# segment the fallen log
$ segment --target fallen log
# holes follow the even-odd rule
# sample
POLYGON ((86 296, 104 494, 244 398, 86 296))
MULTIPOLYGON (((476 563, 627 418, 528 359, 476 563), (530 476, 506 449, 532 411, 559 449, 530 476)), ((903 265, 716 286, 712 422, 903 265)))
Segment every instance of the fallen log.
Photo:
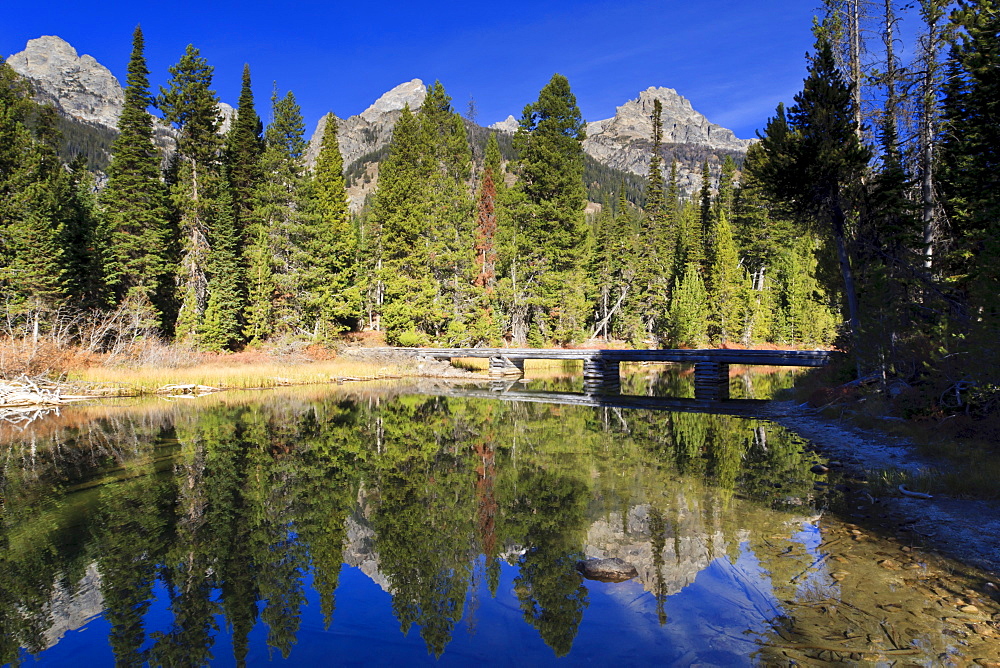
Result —
POLYGON ((157 389, 155 393, 173 396, 200 396, 207 394, 222 391, 218 388, 197 384, 168 384, 157 389))

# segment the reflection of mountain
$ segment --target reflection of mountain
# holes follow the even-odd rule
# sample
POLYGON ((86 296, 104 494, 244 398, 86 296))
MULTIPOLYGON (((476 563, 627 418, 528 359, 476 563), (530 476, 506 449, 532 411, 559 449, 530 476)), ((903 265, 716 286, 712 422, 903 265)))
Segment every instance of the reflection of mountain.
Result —
MULTIPOLYGON (((663 596, 669 596, 678 592, 693 582, 699 573, 710 565, 713 560, 730 552, 734 546, 751 539, 751 529, 743 528, 727 536, 720 526, 714 526, 705 521, 716 514, 706 512, 695 503, 679 494, 675 499, 678 510, 672 523, 664 523, 662 536, 655 536, 653 509, 648 503, 632 507, 624 518, 620 513, 614 512, 592 523, 587 534, 585 553, 587 557, 598 558, 617 557, 635 566, 638 572, 638 579, 647 591, 656 592, 659 586, 663 596), (662 580, 658 582, 656 546, 657 538, 663 541, 660 557, 662 580)), ((792 527, 801 524, 806 518, 789 518, 782 523, 792 527)), ((716 513, 724 512, 717 508, 716 513)))
MULTIPOLYGON (((653 509, 648 503, 631 507, 624 518, 617 511, 593 521, 587 530, 584 553, 587 558, 617 557, 635 566, 639 574, 637 578, 648 592, 655 592, 660 585, 663 595, 669 596, 680 591, 693 582, 699 573, 710 565, 713 560, 728 553, 733 546, 748 541, 751 531, 745 528, 728 537, 720 526, 712 525, 709 519, 723 512, 719 507, 708 513, 699 503, 680 494, 673 498, 676 504, 674 521, 665 524, 663 531, 662 564, 662 585, 657 582, 653 509)), ((394 593, 389 579, 379 570, 378 537, 363 518, 349 517, 344 552, 344 563, 360 570, 386 592, 394 593)), ((512 544, 501 556, 508 563, 515 564, 524 549, 512 544)), ((784 524, 792 526, 801 524, 806 517, 786 518, 784 524)))
POLYGON ((376 539, 374 530, 366 523, 361 523, 354 517, 348 517, 346 521, 347 525, 347 532, 343 555, 343 560, 345 564, 359 569, 384 591, 391 593, 392 589, 387 577, 379 569, 379 559, 375 544, 376 539))
MULTIPOLYGON (((664 542, 662 550, 662 580, 664 596, 674 594, 693 582, 699 572, 706 568, 714 558, 727 553, 727 540, 745 541, 749 532, 745 530, 734 536, 726 537, 720 528, 708 526, 701 508, 680 496, 677 500, 682 509, 677 514, 678 521, 664 527, 664 542)), ((657 586, 656 563, 649 505, 643 504, 630 509, 625 518, 616 512, 591 524, 587 534, 585 556, 595 558, 618 557, 636 567, 639 579, 647 591, 655 591, 657 586)))
POLYGON ((95 562, 87 566, 85 574, 72 590, 66 587, 66 583, 60 580, 56 580, 47 611, 52 623, 44 632, 45 648, 54 646, 67 632, 77 630, 104 611, 104 598, 101 592, 101 576, 95 562))

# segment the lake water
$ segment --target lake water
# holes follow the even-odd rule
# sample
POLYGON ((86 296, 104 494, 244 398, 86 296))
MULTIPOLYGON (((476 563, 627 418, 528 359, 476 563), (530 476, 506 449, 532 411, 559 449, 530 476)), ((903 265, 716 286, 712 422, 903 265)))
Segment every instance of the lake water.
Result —
MULTIPOLYGON (((580 381, 568 376, 526 386, 554 392, 533 402, 500 400, 501 387, 461 390, 437 385, 314 387, 255 393, 228 393, 191 400, 129 401, 74 407, 27 424, 2 426, 2 523, 0 537, 0 662, 35 665, 598 665, 811 665, 826 661, 871 665, 953 665, 1000 655, 995 602, 990 599, 985 576, 960 564, 927 556, 911 534, 900 533, 869 499, 863 481, 810 473, 818 459, 805 442, 763 418, 700 413, 695 403, 665 410, 567 404, 580 381), (616 556, 636 567, 639 577, 619 584, 582 579, 578 560, 616 556)), ((644 396, 692 396, 686 377, 640 370, 623 378, 623 392, 644 396)), ((789 381, 787 374, 734 378, 733 397, 767 397, 789 381)))

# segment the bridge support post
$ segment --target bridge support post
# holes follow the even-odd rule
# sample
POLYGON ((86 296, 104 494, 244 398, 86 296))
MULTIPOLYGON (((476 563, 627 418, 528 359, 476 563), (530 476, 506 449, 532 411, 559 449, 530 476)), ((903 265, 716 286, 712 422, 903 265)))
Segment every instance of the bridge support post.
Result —
POLYGON ((524 372, 524 359, 516 359, 512 360, 505 356, 494 356, 489 358, 489 376, 523 376, 524 372))
POLYGON ((695 398, 701 400, 723 400, 729 398, 729 364, 717 362, 696 362, 695 367, 694 379, 695 385, 695 398))
POLYGON ((621 389, 620 380, 620 363, 616 360, 605 360, 598 357, 592 357, 583 359, 584 392, 588 394, 619 394, 621 389))

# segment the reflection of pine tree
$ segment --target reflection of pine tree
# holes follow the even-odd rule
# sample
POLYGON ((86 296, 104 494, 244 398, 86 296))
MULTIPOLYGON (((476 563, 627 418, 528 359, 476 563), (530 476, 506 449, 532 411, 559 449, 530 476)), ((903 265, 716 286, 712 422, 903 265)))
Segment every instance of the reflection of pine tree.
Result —
POLYGON ((138 666, 144 664, 145 658, 141 648, 145 640, 143 617, 151 605, 153 583, 156 577, 156 567, 165 547, 166 507, 165 486, 155 480, 147 469, 140 477, 103 487, 101 491, 101 509, 95 524, 98 549, 98 567, 101 574, 101 592, 104 598, 105 616, 111 626, 109 640, 118 666, 138 666))
POLYGON ((667 596, 666 587, 664 580, 664 560, 663 555, 666 540, 665 529, 665 524, 662 513, 656 507, 650 507, 650 521, 651 543, 655 580, 653 587, 653 592, 656 602, 656 608, 658 621, 661 626, 665 625, 667 617, 664 607, 667 596))
POLYGON ((694 473, 702 469, 703 463, 701 458, 708 440, 708 427, 706 423, 705 416, 691 413, 677 413, 673 415, 673 439, 675 446, 675 460, 678 471, 685 473, 694 473))
POLYGON ((260 415, 248 416, 249 474, 245 483, 249 512, 252 518, 249 535, 250 549, 255 567, 260 599, 268 601, 260 616, 268 627, 267 645, 276 649, 287 659, 295 640, 300 623, 300 609, 305 600, 301 575, 307 564, 305 548, 294 536, 293 505, 295 500, 294 479, 295 461, 291 444, 297 442, 295 424, 291 420, 271 421, 260 415))
POLYGON ((557 657, 565 656, 570 651, 585 609, 589 603, 587 591, 575 566, 581 551, 585 523, 586 489, 580 480, 556 476, 540 469, 522 470, 518 485, 520 495, 514 513, 527 550, 520 560, 520 571, 515 581, 515 588, 525 620, 538 630, 541 637, 553 650, 557 657))
POLYGON ((712 474, 718 484, 722 489, 729 490, 733 489, 742 467, 742 461, 748 445, 747 434, 747 424, 744 419, 718 415, 698 416, 707 421, 711 426, 711 437, 708 441, 709 445, 708 452, 711 463, 712 474))
POLYGON ((164 558, 162 576, 167 587, 173 620, 166 632, 155 632, 150 635, 155 644, 150 648, 149 661, 155 665, 202 665, 212 658, 211 648, 214 642, 214 632, 218 630, 214 617, 219 611, 219 605, 212 600, 211 560, 209 554, 211 539, 211 525, 207 523, 206 466, 206 446, 196 420, 192 419, 194 423, 177 425, 176 434, 182 449, 177 468, 177 521, 174 541, 164 558))
POLYGON ((496 515, 498 507, 494 486, 496 474, 495 453, 493 446, 486 442, 476 443, 475 450, 478 459, 476 488, 477 504, 477 534, 482 552, 487 560, 485 566, 491 595, 495 596, 499 580, 499 564, 497 557, 496 515))
POLYGON ((247 463, 248 442, 245 438, 245 420, 248 413, 244 408, 222 408, 204 413, 199 424, 202 437, 207 445, 205 487, 207 507, 205 515, 209 541, 205 548, 213 564, 214 584, 222 590, 220 604, 232 634, 234 655, 237 665, 244 665, 249 648, 248 636, 258 618, 258 595, 252 556, 248 550, 251 512, 244 494, 244 482, 248 474, 247 463))
POLYGON ((371 520, 379 540, 380 567, 393 586, 393 609, 405 635, 412 624, 418 624, 429 652, 439 657, 451 639, 455 625, 461 620, 471 576, 475 509, 473 470, 451 454, 457 451, 454 421, 447 418, 447 403, 414 397, 383 409, 383 426, 386 441, 377 479, 378 503, 371 520))
POLYGON ((308 412, 300 425, 302 456, 296 465, 299 476, 296 522, 298 537, 308 548, 313 574, 313 586, 319 595, 325 626, 329 629, 335 609, 335 593, 338 585, 347 530, 346 519, 354 507, 358 488, 359 464, 348 450, 349 444, 358 438, 350 408, 335 406, 330 409, 318 407, 308 412))

